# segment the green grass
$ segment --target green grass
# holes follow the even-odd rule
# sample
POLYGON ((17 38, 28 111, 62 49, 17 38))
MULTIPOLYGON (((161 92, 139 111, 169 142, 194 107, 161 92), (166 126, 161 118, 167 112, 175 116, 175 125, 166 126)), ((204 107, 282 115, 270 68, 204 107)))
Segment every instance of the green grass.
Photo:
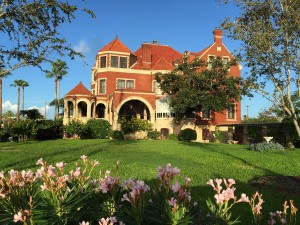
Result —
POLYGON ((232 178, 236 180, 236 194, 239 195, 244 192, 250 195, 254 194, 256 190, 263 194, 265 214, 270 211, 281 210, 284 200, 295 199, 296 206, 300 207, 300 202, 298 197, 276 192, 271 189, 261 189, 255 188, 249 185, 248 181, 257 177, 273 175, 278 175, 299 176, 300 170, 300 152, 298 149, 292 150, 290 149, 282 153, 264 153, 248 151, 246 146, 240 145, 185 143, 168 140, 155 141, 151 140, 134 141, 95 140, 60 140, 37 142, 13 143, 0 143, 0 170, 7 171, 11 169, 23 170, 24 169, 37 169, 36 162, 40 157, 51 164, 62 161, 67 162, 70 168, 71 168, 81 155, 87 155, 90 159, 94 159, 98 160, 102 171, 109 170, 115 171, 115 161, 120 160, 120 174, 121 179, 132 177, 146 180, 150 183, 156 176, 156 169, 159 165, 164 166, 169 163, 180 168, 183 176, 189 176, 192 180, 192 195, 201 201, 204 208, 206 196, 213 198, 213 192, 206 182, 211 178, 232 178))

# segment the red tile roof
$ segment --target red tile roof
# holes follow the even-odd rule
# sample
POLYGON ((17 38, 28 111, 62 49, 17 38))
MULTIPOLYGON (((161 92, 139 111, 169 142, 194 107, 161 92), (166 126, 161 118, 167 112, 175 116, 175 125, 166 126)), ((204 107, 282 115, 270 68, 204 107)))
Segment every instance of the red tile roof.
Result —
POLYGON ((80 83, 69 92, 65 95, 84 95, 93 96, 93 95, 82 83, 81 81, 80 83))
POLYGON ((110 51, 115 51, 120 52, 131 53, 132 55, 132 51, 118 39, 118 37, 115 38, 115 39, 101 49, 99 52, 110 51))
POLYGON ((174 69, 173 65, 166 60, 167 59, 162 58, 161 57, 153 67, 154 70, 172 70, 174 69))
POLYGON ((164 70, 174 69, 172 65, 175 60, 178 59, 181 63, 182 59, 182 54, 176 50, 169 46, 156 44, 145 43, 134 53, 137 57, 137 64, 134 65, 133 69, 143 69, 143 64, 142 66, 143 58, 143 45, 150 45, 152 62, 151 64, 151 68, 154 69, 154 66, 159 66, 159 69, 164 70), (167 67, 165 69, 163 65, 167 67), (161 63, 164 62, 163 64, 161 63), (172 67, 169 66, 171 65, 172 67))

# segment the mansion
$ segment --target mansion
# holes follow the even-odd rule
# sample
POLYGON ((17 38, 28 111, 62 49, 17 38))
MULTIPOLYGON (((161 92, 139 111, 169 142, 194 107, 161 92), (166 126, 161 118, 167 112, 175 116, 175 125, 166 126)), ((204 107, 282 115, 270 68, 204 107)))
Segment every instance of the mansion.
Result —
MULTIPOLYGON (((155 79, 155 74, 159 72, 164 73, 169 72, 182 62, 183 57, 188 55, 190 59, 199 58, 208 61, 213 57, 220 57, 225 61, 233 59, 232 55, 223 43, 221 30, 213 30, 213 44, 198 52, 189 52, 181 53, 169 46, 160 44, 155 41, 151 43, 142 43, 140 48, 133 52, 116 37, 115 39, 98 51, 95 64, 92 68, 91 75, 91 85, 90 89, 84 86, 81 82, 64 96, 64 125, 75 118, 85 122, 92 118, 97 119, 103 119, 108 120, 114 130, 119 129, 118 120, 124 117, 129 118, 133 117, 148 120, 152 123, 153 130, 160 131, 163 138, 174 132, 173 118, 174 114, 169 107, 167 96, 162 94, 158 84, 155 79)), ((217 124, 222 129, 228 130, 229 125, 240 123, 241 117, 241 106, 240 102, 236 102, 229 109, 222 112, 194 112, 185 119, 182 129, 187 128, 195 129, 197 133, 197 141, 207 141, 211 133, 215 131, 217 124)), ((231 76, 240 77, 241 65, 230 67, 229 74, 231 76)))

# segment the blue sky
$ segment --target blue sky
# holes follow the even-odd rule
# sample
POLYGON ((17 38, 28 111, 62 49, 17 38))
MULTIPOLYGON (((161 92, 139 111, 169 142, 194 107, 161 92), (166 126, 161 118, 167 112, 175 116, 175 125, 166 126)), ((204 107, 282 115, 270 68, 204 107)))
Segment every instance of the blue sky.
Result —
MULTIPOLYGON (((238 15, 238 10, 232 5, 221 5, 213 0, 139 0, 111 0, 107 1, 101 0, 87 0, 85 7, 92 9, 95 13, 97 18, 93 19, 89 16, 83 13, 78 13, 76 18, 73 23, 64 25, 59 32, 67 39, 73 48, 81 52, 85 55, 85 59, 80 59, 72 60, 65 58, 60 58, 68 62, 68 74, 61 80, 61 97, 73 88, 81 81, 89 90, 91 79, 91 69, 95 61, 95 57, 98 50, 111 41, 118 35, 119 39, 128 47, 133 51, 137 50, 140 46, 142 42, 151 42, 156 39, 160 44, 165 44, 170 46, 182 53, 186 50, 197 52, 205 48, 213 43, 213 31, 221 22, 226 17, 234 17, 238 15)), ((54 80, 46 78, 44 73, 36 68, 28 67, 13 71, 12 76, 3 79, 3 112, 10 110, 16 111, 17 95, 17 89, 10 86, 16 78, 28 81, 30 86, 25 89, 25 108, 28 109, 34 107, 40 109, 43 115, 46 104, 54 99, 54 80)), ((246 106, 249 106, 249 117, 255 117, 262 110, 270 106, 270 103, 264 100, 259 95, 251 99, 245 98, 242 101, 242 115, 246 115, 246 106)), ((240 42, 230 40, 223 36, 223 41, 229 50, 233 51, 238 48, 240 42)), ((46 118, 53 119, 54 109, 46 107, 46 118)), ((50 65, 45 65, 45 69, 50 69, 50 65)), ((53 55, 53 61, 57 56, 53 55)))

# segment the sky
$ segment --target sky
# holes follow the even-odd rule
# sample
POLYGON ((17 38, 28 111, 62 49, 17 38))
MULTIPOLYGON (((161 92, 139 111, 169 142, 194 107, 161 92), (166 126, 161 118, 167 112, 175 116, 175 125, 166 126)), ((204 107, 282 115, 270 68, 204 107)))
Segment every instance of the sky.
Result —
MULTIPOLYGON (((227 17, 233 18, 239 15, 239 10, 232 5, 222 5, 213 0, 108 0, 87 0, 86 8, 93 10, 96 15, 95 19, 84 13, 77 13, 76 18, 72 23, 63 25, 60 30, 61 36, 65 37, 72 47, 74 49, 82 53, 86 57, 83 59, 79 58, 72 60, 65 58, 59 58, 67 62, 68 68, 68 73, 61 81, 61 98, 81 82, 90 90, 91 74, 91 69, 94 63, 97 52, 105 45, 112 41, 116 36, 130 49, 134 52, 140 47, 143 42, 151 42, 154 40, 161 44, 168 45, 182 53, 186 50, 193 52, 197 52, 207 47, 213 43, 213 30, 220 26, 221 22, 227 17)), ((25 109, 37 108, 48 119, 53 119, 54 113, 54 108, 47 105, 54 99, 54 79, 46 78, 45 73, 34 67, 26 67, 13 71, 11 76, 3 78, 3 114, 9 109, 16 113, 17 103, 17 88, 10 86, 14 80, 21 79, 27 81, 30 86, 25 88, 25 109)), ((247 107, 249 117, 256 117, 260 111, 270 106, 271 104, 258 95, 250 99, 246 97, 242 99, 242 116, 247 114, 247 107)), ((223 36, 223 42, 226 46, 232 52, 238 48, 241 43, 229 39, 223 36)), ((244 67, 242 71, 242 77, 248 69, 244 67)), ((45 65, 45 69, 51 69, 51 65, 45 65)), ((78 0, 71 3, 82 4, 78 0)), ((57 60, 57 56, 53 55, 53 60, 57 60)))

